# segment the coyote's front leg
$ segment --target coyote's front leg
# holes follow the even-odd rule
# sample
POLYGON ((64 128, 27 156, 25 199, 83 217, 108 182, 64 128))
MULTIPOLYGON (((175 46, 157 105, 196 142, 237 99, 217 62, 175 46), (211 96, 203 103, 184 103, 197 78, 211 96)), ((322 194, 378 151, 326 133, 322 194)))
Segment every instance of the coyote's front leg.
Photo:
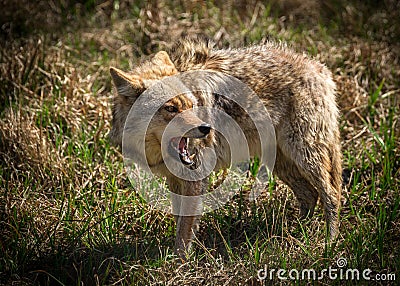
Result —
POLYGON ((176 223, 175 253, 181 258, 185 260, 188 256, 195 233, 198 229, 198 224, 203 210, 202 199, 202 195, 208 179, 205 179, 201 181, 189 181, 175 180, 169 181, 169 185, 172 192, 172 208, 176 223))
POLYGON ((184 260, 189 256, 192 242, 196 231, 198 230, 198 223, 201 216, 176 216, 177 229, 176 230, 176 236, 174 249, 176 254, 177 255, 184 260))

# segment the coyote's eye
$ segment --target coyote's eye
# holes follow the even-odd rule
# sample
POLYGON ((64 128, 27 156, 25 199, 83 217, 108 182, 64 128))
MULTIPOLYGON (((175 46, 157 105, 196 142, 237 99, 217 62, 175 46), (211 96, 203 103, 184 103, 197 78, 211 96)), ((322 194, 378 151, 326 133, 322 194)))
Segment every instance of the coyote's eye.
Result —
POLYGON ((174 113, 178 112, 178 108, 174 106, 166 106, 165 109, 169 112, 174 113))

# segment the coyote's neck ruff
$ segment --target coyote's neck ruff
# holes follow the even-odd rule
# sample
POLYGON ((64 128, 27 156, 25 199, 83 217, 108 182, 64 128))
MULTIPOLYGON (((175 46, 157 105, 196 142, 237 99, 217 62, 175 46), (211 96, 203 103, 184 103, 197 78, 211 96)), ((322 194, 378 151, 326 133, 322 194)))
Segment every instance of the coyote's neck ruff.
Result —
MULTIPOLYGON (((335 86, 330 72, 324 65, 301 54, 297 54, 284 46, 271 43, 235 49, 213 49, 208 41, 184 39, 175 44, 169 52, 161 51, 129 73, 114 68, 110 70, 117 92, 113 108, 113 126, 109 136, 116 145, 121 145, 125 123, 132 106, 144 92, 160 80, 170 76, 185 74, 194 71, 212 71, 232 76, 246 84, 261 100, 270 117, 275 132, 276 146, 276 161, 273 172, 293 190, 299 202, 300 213, 301 217, 312 216, 317 200, 321 199, 331 236, 334 237, 338 231, 338 214, 341 192, 341 157, 338 122, 338 111, 335 100, 335 86)), ((168 125, 174 120, 178 120, 178 126, 186 130, 184 136, 171 137, 168 142, 171 153, 176 153, 181 164, 189 167, 207 163, 201 154, 205 148, 213 148, 218 158, 214 169, 229 167, 230 157, 230 145, 218 131, 213 129, 213 123, 199 118, 192 110, 197 107, 215 108, 224 112, 236 121, 246 137, 251 155, 257 155, 260 151, 260 140, 255 126, 243 107, 223 96, 208 92, 181 93, 163 103, 160 97, 159 106, 146 129, 144 144, 146 160, 152 171, 166 177, 171 191, 184 196, 197 196, 204 192, 208 184, 208 178, 197 180, 184 180, 174 175, 165 167, 162 149, 162 136, 168 125)), ((185 216, 176 215, 177 226, 176 251, 182 258, 189 249, 199 219, 199 215, 185 216)), ((129 121, 126 125, 139 123, 129 121)), ((136 145, 133 139, 130 144, 136 145)))

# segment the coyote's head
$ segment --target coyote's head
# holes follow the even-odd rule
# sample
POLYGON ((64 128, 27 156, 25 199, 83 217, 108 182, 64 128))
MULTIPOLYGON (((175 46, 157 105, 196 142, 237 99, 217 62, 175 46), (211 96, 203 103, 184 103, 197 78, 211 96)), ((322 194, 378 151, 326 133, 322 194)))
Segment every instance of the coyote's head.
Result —
MULTIPOLYGON (((184 164, 190 166, 194 164, 194 157, 197 150, 203 146, 210 145, 211 139, 213 132, 210 125, 199 118, 196 112, 196 107, 205 103, 195 93, 182 93, 164 102, 159 102, 159 107, 152 117, 150 122, 146 128, 145 145, 147 164, 152 168, 156 168, 164 163, 161 148, 163 134, 168 124, 174 119, 175 130, 168 132, 167 146, 163 146, 168 152, 172 156, 178 159, 184 164)), ((124 72, 115 68, 111 68, 110 70, 117 93, 114 99, 112 129, 110 133, 110 138, 113 143, 122 146, 122 139, 125 123, 131 108, 144 91, 165 77, 177 74, 177 70, 166 52, 161 51, 155 55, 152 59, 142 64, 133 71, 129 73, 124 72)), ((131 120, 126 124, 140 124, 131 120)), ((152 106, 147 105, 142 108, 149 108, 152 106)), ((163 101, 162 96, 159 100, 163 101)))

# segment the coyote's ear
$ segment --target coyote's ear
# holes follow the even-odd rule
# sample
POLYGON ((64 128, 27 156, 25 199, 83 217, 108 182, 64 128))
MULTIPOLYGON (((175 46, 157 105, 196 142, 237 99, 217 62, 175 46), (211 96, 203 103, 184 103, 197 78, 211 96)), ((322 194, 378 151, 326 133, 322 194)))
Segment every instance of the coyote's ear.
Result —
POLYGON ((112 77, 115 86, 117 90, 119 96, 126 97, 136 97, 140 95, 144 90, 144 88, 142 84, 139 79, 133 77, 127 73, 124 72, 116 68, 112 67, 110 67, 110 73, 112 77))
POLYGON ((157 63, 167 66, 170 66, 175 68, 175 66, 171 60, 167 52, 165 51, 159 51, 154 55, 153 60, 156 64, 157 63))

